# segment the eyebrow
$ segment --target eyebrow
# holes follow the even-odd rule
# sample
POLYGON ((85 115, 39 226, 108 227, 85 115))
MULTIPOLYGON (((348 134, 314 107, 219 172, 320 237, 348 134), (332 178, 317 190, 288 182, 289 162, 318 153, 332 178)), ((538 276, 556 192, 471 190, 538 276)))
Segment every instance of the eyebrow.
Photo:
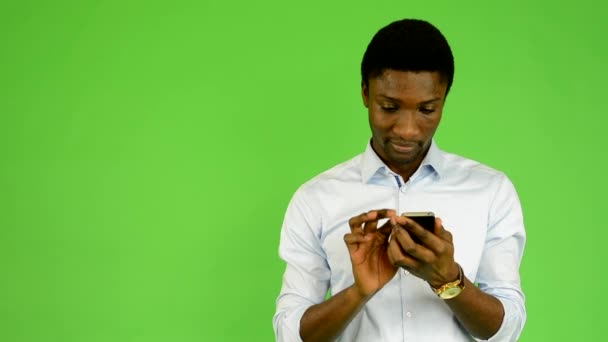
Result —
MULTIPOLYGON (((380 94, 378 94, 377 97, 389 100, 396 102, 401 102, 401 100, 397 98, 392 97, 380 94)), ((419 103, 421 105, 430 104, 434 102, 440 101, 441 99, 440 97, 436 97, 419 103)))

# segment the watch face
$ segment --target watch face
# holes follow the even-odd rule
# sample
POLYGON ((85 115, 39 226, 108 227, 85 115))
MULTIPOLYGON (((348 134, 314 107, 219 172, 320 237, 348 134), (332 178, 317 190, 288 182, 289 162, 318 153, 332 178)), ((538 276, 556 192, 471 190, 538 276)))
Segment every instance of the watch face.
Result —
POLYGON ((449 288, 444 291, 440 294, 440 297, 444 299, 449 299, 453 298, 459 294, 462 290, 461 288, 456 286, 456 287, 449 288))

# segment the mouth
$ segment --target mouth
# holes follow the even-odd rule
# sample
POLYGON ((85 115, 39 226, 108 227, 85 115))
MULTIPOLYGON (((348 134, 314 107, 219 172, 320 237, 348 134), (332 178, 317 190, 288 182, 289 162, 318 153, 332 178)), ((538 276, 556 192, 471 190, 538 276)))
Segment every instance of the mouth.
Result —
POLYGON ((418 146, 418 144, 411 142, 401 143, 393 141, 390 141, 390 145, 392 146, 394 150, 400 153, 409 153, 415 150, 418 146))

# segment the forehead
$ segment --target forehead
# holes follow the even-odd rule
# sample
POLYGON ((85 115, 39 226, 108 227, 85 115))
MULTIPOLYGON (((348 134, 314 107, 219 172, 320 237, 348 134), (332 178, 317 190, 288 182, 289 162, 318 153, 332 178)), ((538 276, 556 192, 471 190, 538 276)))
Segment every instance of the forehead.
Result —
POLYGON ((371 96, 383 96, 406 101, 423 101, 435 98, 444 98, 447 87, 447 83, 442 78, 439 72, 422 71, 418 72, 387 69, 380 76, 370 79, 369 83, 371 96))

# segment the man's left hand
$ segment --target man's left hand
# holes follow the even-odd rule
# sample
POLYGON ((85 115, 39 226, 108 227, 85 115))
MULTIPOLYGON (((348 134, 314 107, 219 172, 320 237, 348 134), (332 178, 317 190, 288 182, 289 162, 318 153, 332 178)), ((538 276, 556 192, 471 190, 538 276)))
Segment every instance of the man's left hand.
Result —
POLYGON ((443 228, 441 219, 436 218, 434 232, 430 232, 411 219, 401 216, 395 216, 390 219, 393 226, 392 237, 388 249, 389 260, 396 266, 402 267, 414 275, 428 282, 432 287, 437 288, 458 278, 459 269, 454 260, 454 248, 452 234, 443 228), (412 236, 416 236, 420 243, 413 242, 412 236))

